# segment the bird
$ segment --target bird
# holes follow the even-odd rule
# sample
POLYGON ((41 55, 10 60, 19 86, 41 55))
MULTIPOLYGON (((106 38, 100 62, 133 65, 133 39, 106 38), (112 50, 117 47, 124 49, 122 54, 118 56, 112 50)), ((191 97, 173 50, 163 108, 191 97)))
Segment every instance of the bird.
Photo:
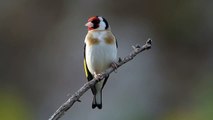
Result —
MULTIPOLYGON (((88 21, 85 25, 88 29, 88 31, 85 38, 84 45, 84 69, 86 76, 87 80, 90 81, 94 78, 95 78, 99 75, 104 72, 109 68, 112 67, 116 67, 117 55, 117 50, 118 46, 117 41, 115 37, 111 31, 111 29, 107 21, 104 17, 100 16, 93 16, 88 19, 88 21)), ((96 83, 91 89, 93 96, 92 107, 93 109, 97 107, 98 109, 102 109, 102 90, 104 87, 109 77, 109 75, 104 78, 96 83)))

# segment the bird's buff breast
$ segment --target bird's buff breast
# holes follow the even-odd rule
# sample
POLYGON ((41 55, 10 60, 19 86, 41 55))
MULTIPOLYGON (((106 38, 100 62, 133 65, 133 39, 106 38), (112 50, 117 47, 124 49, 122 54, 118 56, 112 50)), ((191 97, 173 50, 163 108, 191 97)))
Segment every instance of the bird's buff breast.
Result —
POLYGON ((89 70, 92 74, 96 73, 97 74, 104 72, 107 68, 109 68, 111 63, 116 61, 117 55, 117 49, 115 45, 110 45, 102 44, 98 44, 100 45, 87 46, 86 51, 86 57, 87 65, 89 70))

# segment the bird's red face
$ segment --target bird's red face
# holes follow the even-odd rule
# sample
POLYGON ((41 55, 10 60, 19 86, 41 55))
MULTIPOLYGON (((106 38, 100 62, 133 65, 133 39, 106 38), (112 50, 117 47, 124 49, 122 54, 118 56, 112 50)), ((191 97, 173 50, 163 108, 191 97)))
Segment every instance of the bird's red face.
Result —
POLYGON ((94 16, 89 18, 87 23, 84 25, 88 27, 88 30, 104 30, 108 29, 108 24, 106 20, 102 17, 98 16, 94 16))
POLYGON ((84 25, 88 27, 88 31, 89 30, 97 29, 99 27, 100 19, 99 20, 98 16, 93 16, 95 17, 91 17, 87 20, 89 21, 84 25))

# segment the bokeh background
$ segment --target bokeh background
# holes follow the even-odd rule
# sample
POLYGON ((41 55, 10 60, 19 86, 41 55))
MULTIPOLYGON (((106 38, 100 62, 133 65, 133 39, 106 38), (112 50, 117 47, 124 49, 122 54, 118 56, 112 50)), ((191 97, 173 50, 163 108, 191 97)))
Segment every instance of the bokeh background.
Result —
POLYGON ((117 0, 75 0, 1 0, 0 4, 0 110, 0 120, 47 120, 55 110, 86 82, 86 80, 83 69, 83 52, 84 38, 87 32, 87 28, 84 25, 90 16, 99 15, 104 16, 109 22, 113 32, 117 37, 119 46, 118 55, 122 57, 126 56, 132 50, 131 46, 137 44, 144 44, 148 38, 153 39, 153 46, 151 50, 139 54, 134 60, 119 68, 117 73, 112 73, 103 91, 103 110, 91 109, 92 95, 91 90, 82 96, 81 103, 76 103, 60 120, 152 120, 213 120, 213 41, 213 0, 125 0, 121 1, 117 0))

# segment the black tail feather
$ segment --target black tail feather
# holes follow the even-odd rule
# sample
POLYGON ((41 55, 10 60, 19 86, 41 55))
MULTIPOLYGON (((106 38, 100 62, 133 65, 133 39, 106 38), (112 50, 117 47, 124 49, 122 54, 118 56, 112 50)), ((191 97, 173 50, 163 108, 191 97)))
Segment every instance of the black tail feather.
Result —
MULTIPOLYGON (((93 109, 97 107, 98 109, 102 109, 102 100, 101 103, 97 103, 96 100, 96 96, 95 94, 93 98, 92 107, 93 109)), ((101 97, 102 97, 102 96, 101 95, 101 97)))

